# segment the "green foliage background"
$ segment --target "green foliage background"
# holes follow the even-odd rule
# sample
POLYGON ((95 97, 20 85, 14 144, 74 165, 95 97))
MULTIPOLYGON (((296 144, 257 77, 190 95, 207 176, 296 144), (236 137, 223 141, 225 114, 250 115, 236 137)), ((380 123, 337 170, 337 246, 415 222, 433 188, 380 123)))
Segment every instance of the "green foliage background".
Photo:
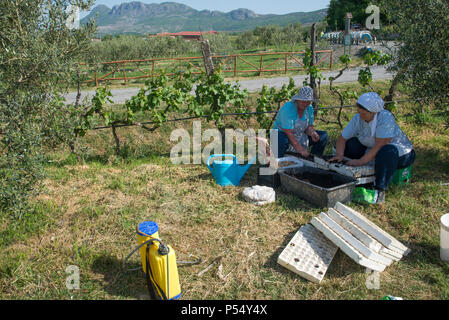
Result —
POLYGON ((55 97, 72 83, 76 72, 74 64, 88 44, 89 38, 95 30, 94 24, 77 30, 70 30, 66 25, 70 6, 75 4, 83 8, 90 6, 93 1, 43 0, 26 1, 4 0, 0 4, 0 206, 0 210, 8 211, 21 217, 26 210, 28 197, 38 191, 38 186, 44 175, 42 168, 43 152, 44 143, 51 143, 59 135, 64 135, 65 131, 63 127, 57 130, 59 119, 68 114, 72 114, 64 104, 55 103, 55 97))
MULTIPOLYGON (((150 37, 134 35, 107 35, 102 38, 100 42, 94 42, 89 45, 89 49, 83 57, 82 61, 90 64, 103 62, 125 60, 133 60, 170 57, 189 56, 201 56, 201 48, 198 42, 185 40, 181 38, 161 37, 150 37)), ((234 54, 243 51, 266 50, 269 48, 280 51, 294 51, 303 49, 310 36, 310 27, 306 27, 298 23, 293 23, 282 28, 278 25, 258 26, 252 30, 237 34, 223 33, 203 35, 205 39, 209 40, 212 52, 217 55, 234 54)), ((317 34, 325 30, 326 24, 317 24, 317 34)))
POLYGON ((364 24, 366 19, 368 15, 365 13, 365 9, 374 1, 371 0, 331 0, 329 6, 326 18, 327 23, 332 30, 336 31, 345 29, 345 16, 347 12, 352 13, 353 18, 351 21, 352 24, 357 23, 364 24))
POLYGON ((412 96, 420 102, 416 110, 419 113, 424 112, 430 104, 434 104, 445 116, 449 118, 449 15, 449 2, 445 0, 381 0, 379 4, 390 20, 396 21, 396 27, 400 35, 401 45, 393 61, 392 70, 398 72, 399 79, 411 90, 412 96))

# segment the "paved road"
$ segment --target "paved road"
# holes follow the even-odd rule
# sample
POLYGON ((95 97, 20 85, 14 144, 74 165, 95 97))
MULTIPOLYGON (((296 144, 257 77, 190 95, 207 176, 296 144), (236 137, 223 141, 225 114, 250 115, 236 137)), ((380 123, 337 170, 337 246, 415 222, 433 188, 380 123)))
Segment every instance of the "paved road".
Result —
MULTIPOLYGON (((289 84, 289 77, 279 77, 275 78, 267 78, 247 80, 243 80, 239 81, 242 89, 247 89, 251 92, 255 92, 260 90, 264 84, 270 87, 280 88, 285 84, 289 84)), ((123 103, 131 97, 137 94, 140 88, 127 88, 125 89, 115 89, 111 90, 114 103, 121 104, 123 103)), ((335 83, 340 83, 357 82, 358 76, 359 68, 346 70, 345 72, 340 78, 335 81, 335 83)), ((375 67, 371 68, 373 75, 373 80, 381 80, 392 79, 393 75, 386 71, 385 67, 375 67)), ((306 76, 294 76, 293 79, 297 86, 302 86, 303 82, 306 78, 306 76)), ((74 103, 77 94, 73 92, 66 95, 67 103, 74 103)), ((90 98, 95 94, 95 91, 82 91, 82 99, 87 96, 90 98)), ((322 75, 327 79, 331 76, 337 76, 338 71, 333 72, 326 72, 322 75)), ((327 83, 330 81, 326 80, 321 83, 327 83)))

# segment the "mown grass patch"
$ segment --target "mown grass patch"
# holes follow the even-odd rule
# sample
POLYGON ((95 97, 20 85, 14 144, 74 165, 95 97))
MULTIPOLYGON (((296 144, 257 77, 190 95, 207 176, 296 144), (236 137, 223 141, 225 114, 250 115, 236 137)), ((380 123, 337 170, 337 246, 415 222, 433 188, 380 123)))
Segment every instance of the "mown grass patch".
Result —
MULTIPOLYGON (((137 224, 151 220, 160 224, 160 237, 175 248, 178 260, 190 261, 202 258, 202 264, 190 266, 178 266, 184 299, 358 299, 380 300, 385 295, 401 296, 407 299, 449 299, 449 265, 439 260, 439 217, 448 211, 447 187, 440 183, 449 181, 449 140, 439 121, 417 126, 409 116, 411 104, 403 104, 394 114, 413 142, 417 152, 411 183, 405 186, 392 186, 387 193, 385 207, 349 204, 412 249, 409 256, 389 267, 380 276, 380 290, 367 289, 368 273, 339 250, 322 283, 318 285, 308 282, 277 264, 278 256, 301 226, 307 223, 322 211, 295 196, 278 192, 276 203, 259 208, 244 201, 241 195, 243 188, 256 184, 256 167, 250 169, 239 187, 223 188, 217 185, 205 165, 173 165, 170 160, 169 132, 176 127, 185 127, 191 132, 191 122, 167 125, 150 135, 138 128, 118 129, 120 138, 129 145, 127 151, 117 157, 114 153, 110 131, 90 133, 79 143, 88 153, 80 164, 64 149, 49 154, 48 175, 42 194, 35 198, 33 209, 21 221, 2 216, 0 223, 0 299, 148 299, 143 271, 127 272, 140 266, 140 258, 135 254, 122 269, 123 260, 137 244, 135 229, 137 224), (68 290, 65 285, 67 266, 76 265, 80 270, 80 290, 68 290), (197 275, 219 256, 221 261, 205 274, 197 275)), ((316 128, 327 130, 331 135, 329 152, 339 133, 339 128, 318 119, 316 128)), ((252 120, 234 120, 243 128, 257 124, 252 120)), ((344 111, 344 122, 349 121, 355 110, 344 111)), ((331 103, 336 103, 328 92, 323 90, 322 96, 331 103)), ((334 120, 337 112, 331 111, 325 117, 334 120)), ((378 82, 376 86, 386 88, 387 82, 378 82)), ((203 129, 212 125, 203 121, 203 129)))

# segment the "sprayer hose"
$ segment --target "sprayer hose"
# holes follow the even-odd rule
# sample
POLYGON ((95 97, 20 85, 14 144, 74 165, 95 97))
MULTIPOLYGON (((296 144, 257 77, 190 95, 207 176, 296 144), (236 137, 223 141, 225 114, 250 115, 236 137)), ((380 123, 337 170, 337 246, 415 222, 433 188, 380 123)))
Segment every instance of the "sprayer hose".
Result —
MULTIPOLYGON (((146 241, 135 248, 125 259, 122 265, 122 268, 123 270, 126 263, 132 255, 142 247, 148 244, 153 241, 156 241, 162 244, 162 241, 159 239, 151 239, 147 241, 146 241)), ((195 261, 177 261, 177 264, 192 265, 200 264, 202 261, 201 257, 200 259, 199 259, 195 261)), ((140 266, 139 268, 133 269, 129 269, 126 271, 130 272, 140 270, 140 266)))

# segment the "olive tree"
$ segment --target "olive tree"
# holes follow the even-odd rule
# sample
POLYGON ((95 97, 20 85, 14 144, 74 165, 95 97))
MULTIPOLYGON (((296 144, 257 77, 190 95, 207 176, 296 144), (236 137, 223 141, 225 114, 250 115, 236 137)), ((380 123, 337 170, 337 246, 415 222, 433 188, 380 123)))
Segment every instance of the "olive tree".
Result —
POLYGON ((258 36, 258 45, 262 46, 267 51, 267 47, 273 44, 274 44, 274 36, 278 29, 277 27, 273 25, 268 25, 270 26, 259 26, 255 28, 253 32, 255 36, 258 36))
MULTIPOLYGON (((399 34, 399 45, 394 58, 392 69, 398 73, 394 80, 390 95, 394 94, 394 86, 400 83, 405 84, 411 91, 413 97, 420 101, 421 105, 428 104, 434 104, 448 115, 449 93, 449 14, 449 2, 445 0, 379 0, 378 4, 382 12, 395 24, 399 34)), ((418 108, 418 112, 423 110, 418 108)))
POLYGON ((254 48, 257 44, 257 38, 254 34, 253 31, 246 31, 239 35, 235 41, 236 48, 242 50, 246 50, 254 48))
POLYGON ((211 50, 214 54, 219 55, 223 54, 224 55, 232 53, 233 49, 232 42, 228 34, 222 33, 218 33, 220 34, 215 34, 205 35, 204 38, 210 41, 211 50))
POLYGON ((74 106, 67 106, 63 103, 55 103, 55 98, 64 91, 76 80, 77 68, 76 60, 87 46, 95 30, 95 26, 90 24, 78 29, 72 29, 67 23, 72 5, 77 6, 82 9, 87 9, 93 4, 93 0, 1 0, 0 5, 0 212, 8 212, 21 216, 26 211, 29 197, 39 190, 39 183, 44 176, 43 163, 44 154, 43 149, 44 143, 57 139, 58 134, 63 132, 58 115, 66 116, 68 109, 73 110, 74 106))
POLYGON ((325 19, 330 29, 336 31, 345 29, 345 16, 347 12, 351 12, 353 16, 352 22, 357 23, 364 24, 367 16, 364 10, 374 1, 368 0, 331 0, 328 8, 327 15, 325 19))
POLYGON ((299 44, 302 40, 302 26, 299 22, 294 24, 290 24, 284 28, 283 29, 282 31, 284 35, 285 42, 286 42, 288 46, 290 51, 294 51, 295 46, 299 44))

